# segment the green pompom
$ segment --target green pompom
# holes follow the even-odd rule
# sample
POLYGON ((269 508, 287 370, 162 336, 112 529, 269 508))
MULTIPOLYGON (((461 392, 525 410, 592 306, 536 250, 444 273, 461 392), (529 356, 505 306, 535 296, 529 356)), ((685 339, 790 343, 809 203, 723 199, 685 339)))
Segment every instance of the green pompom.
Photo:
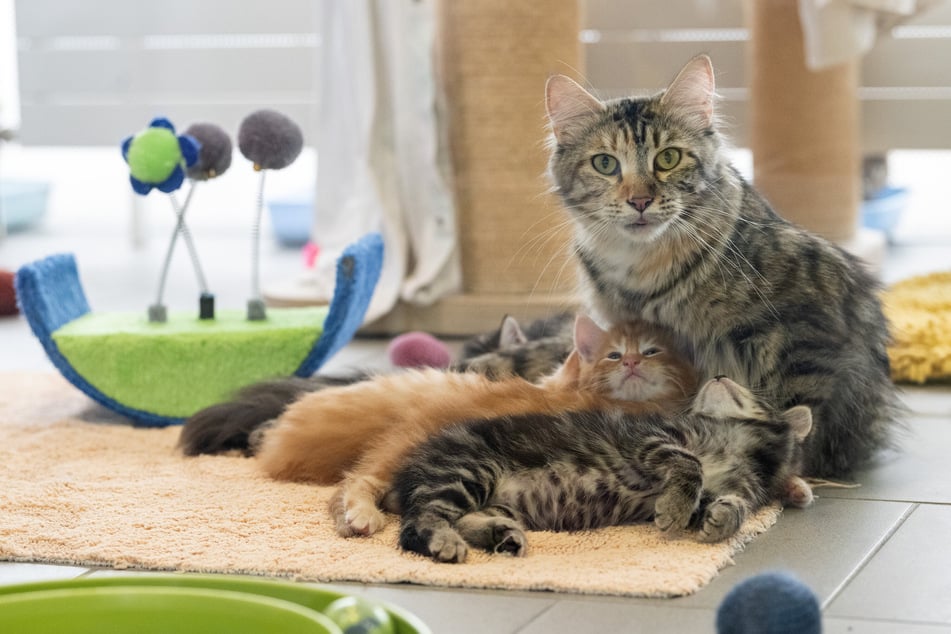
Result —
POLYGON ((176 166, 180 165, 183 159, 178 139, 172 130, 162 127, 150 127, 135 135, 129 146, 126 158, 129 165, 131 175, 143 183, 154 184, 161 183, 170 177, 176 166))

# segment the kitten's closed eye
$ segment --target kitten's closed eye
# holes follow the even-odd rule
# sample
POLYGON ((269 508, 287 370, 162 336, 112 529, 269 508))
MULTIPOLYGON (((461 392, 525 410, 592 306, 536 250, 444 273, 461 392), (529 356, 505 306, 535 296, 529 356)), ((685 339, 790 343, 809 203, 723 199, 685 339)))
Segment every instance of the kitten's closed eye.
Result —
POLYGON ((655 356, 662 353, 664 351, 660 348, 656 347, 650 347, 643 351, 642 350, 642 355, 646 357, 650 357, 655 356))
POLYGON ((607 353, 606 358, 610 360, 618 360, 622 359, 622 353, 618 351, 612 351, 612 352, 607 353))

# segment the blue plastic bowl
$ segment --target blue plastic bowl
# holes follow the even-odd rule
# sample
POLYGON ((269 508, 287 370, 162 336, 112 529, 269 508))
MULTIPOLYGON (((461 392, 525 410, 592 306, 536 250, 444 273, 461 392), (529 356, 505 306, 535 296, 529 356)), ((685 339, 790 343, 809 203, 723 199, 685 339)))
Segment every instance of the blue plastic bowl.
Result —
POLYGON ((292 247, 300 247, 306 244, 310 239, 314 213, 314 201, 312 197, 305 198, 272 200, 267 203, 271 222, 275 237, 281 245, 292 247))
POLYGON ((43 182, 15 181, 0 181, 0 222, 9 231, 19 231, 28 229, 38 223, 46 213, 50 184, 43 182))
POLYGON ((886 187, 875 194, 873 198, 864 201, 862 205, 862 222, 865 227, 884 231, 887 235, 891 235, 900 220, 908 199, 909 192, 907 188, 886 187))

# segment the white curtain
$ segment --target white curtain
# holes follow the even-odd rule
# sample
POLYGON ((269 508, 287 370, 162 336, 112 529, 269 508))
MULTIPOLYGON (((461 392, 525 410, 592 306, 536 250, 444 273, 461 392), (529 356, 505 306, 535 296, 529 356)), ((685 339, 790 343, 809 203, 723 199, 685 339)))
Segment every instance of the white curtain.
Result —
POLYGON ((317 192, 313 239, 322 250, 314 270, 318 292, 327 292, 332 284, 334 263, 345 246, 369 231, 380 231, 384 237, 385 255, 382 275, 367 315, 368 322, 386 313, 399 300, 425 305, 460 288, 461 274, 457 252, 455 220, 444 131, 439 121, 440 94, 434 71, 434 46, 435 30, 433 2, 413 0, 324 0, 321 114, 318 144, 317 192))
POLYGON ((841 63, 862 55, 872 48, 877 35, 910 18, 936 3, 936 0, 799 0, 799 12, 804 34, 807 63, 811 69, 818 70, 841 63))

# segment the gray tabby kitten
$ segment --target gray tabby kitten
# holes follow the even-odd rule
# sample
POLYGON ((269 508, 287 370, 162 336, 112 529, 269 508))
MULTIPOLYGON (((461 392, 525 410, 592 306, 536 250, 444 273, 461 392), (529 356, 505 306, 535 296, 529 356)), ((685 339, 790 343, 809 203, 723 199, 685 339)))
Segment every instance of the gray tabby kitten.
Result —
POLYGON ((659 323, 675 331, 692 352, 702 376, 729 375, 783 409, 799 404, 810 406, 816 423, 805 445, 805 475, 843 478, 889 443, 895 415, 896 392, 890 377, 886 345, 890 337, 876 293, 879 286, 856 258, 829 242, 783 220, 728 162, 714 116, 714 77, 710 59, 702 55, 689 62, 665 91, 652 97, 600 101, 566 76, 554 76, 547 83, 547 109, 553 133, 550 178, 574 222, 574 244, 589 310, 606 324, 638 318, 659 323))
POLYGON ((729 379, 722 377, 709 381, 698 394, 689 413, 672 417, 626 414, 618 410, 567 413, 559 416, 526 415, 458 424, 429 439, 409 456, 393 481, 401 514, 400 547, 445 562, 464 562, 469 546, 497 552, 525 555, 525 530, 569 531, 649 521, 668 534, 687 531, 702 542, 716 542, 734 535, 749 514, 785 495, 786 482, 801 469, 801 441, 810 431, 812 419, 808 407, 798 406, 781 413, 729 379))
POLYGON ((506 316, 498 330, 474 337, 464 343, 460 357, 453 369, 459 371, 477 372, 495 380, 510 376, 519 376, 531 382, 536 382, 556 370, 567 357, 572 347, 575 316, 570 313, 559 313, 533 322, 523 331, 514 318, 506 316))

